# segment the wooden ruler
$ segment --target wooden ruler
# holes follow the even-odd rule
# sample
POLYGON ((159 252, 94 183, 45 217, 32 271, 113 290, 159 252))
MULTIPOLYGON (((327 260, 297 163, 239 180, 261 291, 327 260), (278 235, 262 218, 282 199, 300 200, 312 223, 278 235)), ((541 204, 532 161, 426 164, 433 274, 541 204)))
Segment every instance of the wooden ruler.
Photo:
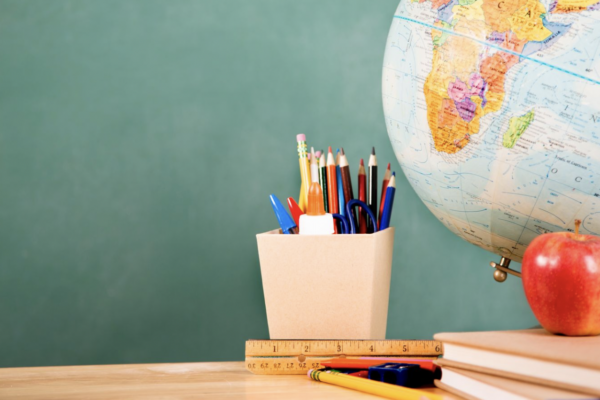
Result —
MULTIPOLYGON (((309 370, 321 368, 321 361, 331 360, 332 356, 324 357, 311 356, 285 357, 262 357, 246 356, 245 363, 247 370, 253 373, 263 375, 303 375, 307 374, 309 370)), ((396 359, 404 357, 381 357, 382 363, 386 363, 386 358, 396 359)), ((428 356, 417 356, 424 359, 437 359, 437 357, 428 356)), ((414 356, 408 358, 413 358, 418 357, 414 356)), ((350 358, 357 358, 355 357, 347 357, 350 358)))
POLYGON ((430 340, 247 340, 246 345, 245 356, 278 357, 289 356, 296 357, 301 356, 339 356, 343 355, 352 356, 437 356, 442 354, 442 342, 430 340))
POLYGON ((354 358, 359 357, 382 357, 382 363, 386 362, 384 357, 393 358, 429 358, 433 359, 442 354, 442 345, 440 341, 422 340, 247 340, 246 345, 246 368, 251 372, 258 374, 280 375, 285 374, 305 374, 311 369, 321 368, 320 362, 338 357, 354 358))
POLYGON ((305 374, 311 369, 321 368, 320 361, 330 360, 332 357, 308 357, 304 356, 294 357, 260 357, 246 356, 245 362, 246 368, 249 371, 256 374, 273 375, 281 375, 285 374, 292 375, 298 375, 305 374))

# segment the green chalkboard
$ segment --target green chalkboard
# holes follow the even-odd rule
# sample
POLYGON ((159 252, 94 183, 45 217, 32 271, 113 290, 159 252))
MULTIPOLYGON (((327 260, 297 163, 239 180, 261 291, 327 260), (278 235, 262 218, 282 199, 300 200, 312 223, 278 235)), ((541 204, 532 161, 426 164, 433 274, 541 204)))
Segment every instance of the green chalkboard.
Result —
POLYGON ((430 338, 434 332, 450 330, 524 328, 535 324, 517 279, 495 284, 488 262, 497 258, 456 238, 427 211, 402 175, 387 138, 381 104, 381 70, 384 47, 397 0, 203 0, 53 0, 1 0, 0 5, 0 317, 0 366, 242 360, 244 340, 268 335, 255 235, 277 227, 267 195, 297 196, 300 185, 294 135, 302 131, 317 148, 344 146, 355 173, 361 156, 366 158, 372 145, 376 147, 381 165, 390 162, 400 176, 392 222, 397 228, 387 336, 394 338, 430 338))

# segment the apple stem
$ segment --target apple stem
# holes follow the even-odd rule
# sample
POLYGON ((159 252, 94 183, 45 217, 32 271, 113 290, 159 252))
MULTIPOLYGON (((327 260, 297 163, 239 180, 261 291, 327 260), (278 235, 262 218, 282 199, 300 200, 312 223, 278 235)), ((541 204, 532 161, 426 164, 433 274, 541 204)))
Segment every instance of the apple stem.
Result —
POLYGON ((579 234, 579 229, 582 221, 579 219, 575 219, 574 223, 575 225, 575 236, 577 237, 579 234))

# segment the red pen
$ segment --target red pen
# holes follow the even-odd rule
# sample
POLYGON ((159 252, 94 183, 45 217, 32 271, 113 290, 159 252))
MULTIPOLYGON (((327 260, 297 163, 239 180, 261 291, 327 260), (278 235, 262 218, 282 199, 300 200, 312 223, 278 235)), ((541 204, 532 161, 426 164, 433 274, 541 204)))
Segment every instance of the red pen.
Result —
POLYGON ((287 200, 289 209, 293 219, 298 227, 300 226, 299 222, 300 220, 300 216, 304 214, 304 213, 300 208, 299 206, 291 196, 287 200))

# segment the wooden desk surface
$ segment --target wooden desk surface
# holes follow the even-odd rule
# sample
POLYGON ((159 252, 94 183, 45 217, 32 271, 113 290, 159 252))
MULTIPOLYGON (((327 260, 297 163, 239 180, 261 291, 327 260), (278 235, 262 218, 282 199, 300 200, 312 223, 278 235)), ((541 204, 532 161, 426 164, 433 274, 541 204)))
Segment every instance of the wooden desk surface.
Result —
MULTIPOLYGON (((245 370, 243 362, 150 364, 54 367, 18 368, 0 369, 0 399, 91 399, 163 399, 167 400, 184 399, 215 399, 220 400, 243 399, 303 399, 327 400, 380 399, 382 398, 323 383, 315 382, 302 375, 291 376, 255 375, 245 370)), ((427 390, 434 393, 445 394, 442 390, 433 388, 427 390)), ((455 400, 456 398, 446 394, 445 398, 455 400)))

